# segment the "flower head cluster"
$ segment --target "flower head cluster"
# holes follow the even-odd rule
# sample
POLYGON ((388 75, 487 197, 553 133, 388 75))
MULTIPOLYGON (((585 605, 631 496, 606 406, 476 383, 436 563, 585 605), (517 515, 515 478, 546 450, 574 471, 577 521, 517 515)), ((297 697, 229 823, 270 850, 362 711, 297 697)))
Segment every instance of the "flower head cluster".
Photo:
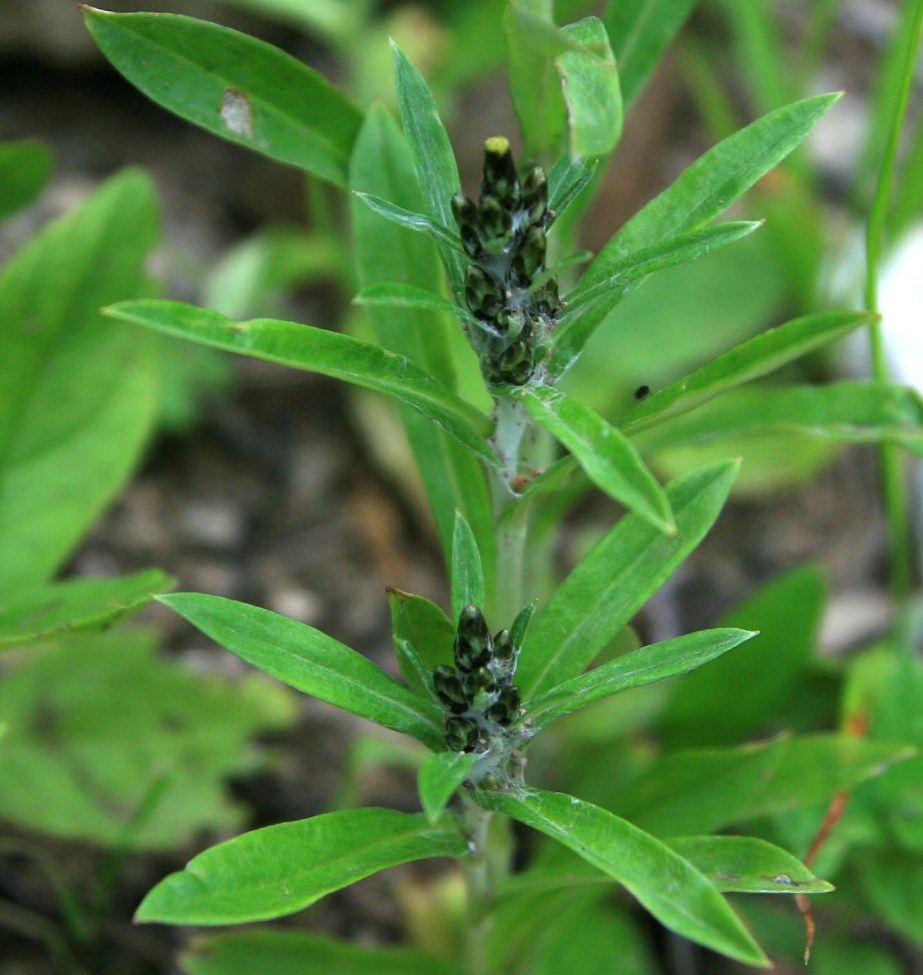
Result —
POLYGON ((482 612, 477 606, 469 605, 462 611, 457 629, 454 650, 456 667, 439 664, 433 674, 437 696, 446 710, 444 742, 447 750, 486 753, 508 738, 508 730, 520 715, 520 692, 512 682, 519 652, 509 631, 505 629, 491 637, 482 612))
POLYGON ((452 207, 465 252, 471 260, 465 275, 465 300, 480 327, 470 338, 480 357, 482 371, 488 384, 524 385, 537 375, 560 305, 555 279, 545 274, 546 230, 554 214, 548 208, 548 186, 543 168, 533 165, 520 180, 506 138, 493 136, 485 143, 485 160, 478 204, 461 192, 452 198, 452 207))

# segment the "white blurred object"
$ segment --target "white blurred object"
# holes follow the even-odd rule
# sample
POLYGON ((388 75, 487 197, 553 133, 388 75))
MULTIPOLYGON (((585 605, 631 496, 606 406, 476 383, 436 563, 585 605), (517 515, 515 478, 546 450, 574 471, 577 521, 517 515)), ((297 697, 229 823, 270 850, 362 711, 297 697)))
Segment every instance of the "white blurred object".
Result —
POLYGON ((919 225, 904 237, 888 258, 883 267, 879 283, 879 306, 882 317, 882 331, 887 362, 892 379, 899 383, 910 385, 923 393, 923 225, 919 225))

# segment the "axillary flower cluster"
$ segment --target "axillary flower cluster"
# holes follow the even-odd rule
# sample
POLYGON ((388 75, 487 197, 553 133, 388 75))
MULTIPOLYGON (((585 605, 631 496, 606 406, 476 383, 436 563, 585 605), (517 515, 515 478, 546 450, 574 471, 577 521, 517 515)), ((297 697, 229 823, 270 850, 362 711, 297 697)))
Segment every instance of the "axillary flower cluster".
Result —
POLYGON ((436 667, 433 676, 436 693, 447 714, 444 720, 444 744, 449 751, 472 752, 486 759, 484 771, 498 771, 516 748, 530 736, 528 730, 521 726, 520 691, 513 683, 519 652, 508 629, 491 636, 482 612, 476 605, 468 605, 460 614, 454 645, 455 666, 441 664, 436 667))
POLYGON ((520 180, 507 139, 493 136, 485 143, 485 158, 478 204, 461 192, 452 198, 452 210, 459 228, 462 245, 471 262, 465 274, 465 301, 478 326, 468 330, 470 340, 479 357, 484 378, 489 385, 523 385, 537 378, 561 304, 555 279, 546 273, 546 231, 555 214, 548 208, 548 184, 543 168, 533 165, 520 180))

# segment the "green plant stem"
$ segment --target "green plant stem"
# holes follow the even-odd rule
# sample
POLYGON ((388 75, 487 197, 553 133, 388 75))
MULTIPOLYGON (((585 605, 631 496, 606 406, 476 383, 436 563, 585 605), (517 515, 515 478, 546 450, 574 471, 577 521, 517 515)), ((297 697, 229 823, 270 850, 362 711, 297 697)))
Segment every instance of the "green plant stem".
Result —
MULTIPOLYGON (((898 150, 906 114, 923 23, 923 0, 909 0, 908 28, 900 84, 895 93, 890 122, 865 235, 866 275, 864 295, 865 307, 871 311, 879 311, 879 272, 898 150)), ((907 637, 909 622, 909 600, 911 589, 911 564, 907 494, 901 452, 896 445, 885 443, 880 448, 881 465, 889 550, 890 588, 896 612, 896 626, 899 637, 907 637)), ((885 353, 881 321, 870 325, 870 346, 873 378, 881 382, 888 382, 889 376, 885 353)))
POLYGON ((491 866, 497 852, 490 849, 490 822, 492 814, 478 806, 470 799, 463 797, 463 818, 470 848, 469 856, 462 861, 467 891, 467 914, 465 928, 465 945, 466 975, 487 975, 487 938, 490 926, 491 907, 494 897, 494 880, 491 866))

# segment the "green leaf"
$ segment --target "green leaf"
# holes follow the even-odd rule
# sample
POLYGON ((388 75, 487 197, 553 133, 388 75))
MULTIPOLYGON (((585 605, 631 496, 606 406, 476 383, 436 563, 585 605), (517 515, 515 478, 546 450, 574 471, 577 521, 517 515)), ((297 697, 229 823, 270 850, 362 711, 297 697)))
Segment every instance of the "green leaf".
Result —
POLYGON ((0 404, 0 592, 45 583, 64 564, 84 534, 123 485, 133 469, 155 421, 158 400, 159 346, 153 336, 133 335, 98 315, 101 305, 124 298, 150 295, 153 289, 142 270, 148 254, 157 241, 157 208, 151 183, 141 172, 127 171, 104 184, 77 211, 49 225, 8 262, 0 275, 0 361, 3 371, 0 404))
POLYGON ((779 847, 758 838, 738 836, 693 836, 672 838, 666 841, 669 846, 710 878, 717 888, 723 892, 746 893, 816 894, 828 892, 834 889, 831 884, 816 877, 796 858, 779 847))
POLYGON ((610 47, 607 32, 601 21, 594 17, 588 17, 562 28, 561 33, 580 46, 579 50, 567 50, 557 56, 556 61, 567 111, 569 152, 575 160, 607 156, 613 151, 621 134, 622 124, 622 101, 615 58, 610 47))
POLYGON ((873 313, 850 311, 826 311, 797 318, 761 334, 724 353, 683 379, 651 395, 622 418, 621 423, 626 432, 634 434, 653 424, 692 410, 722 392, 765 375, 877 319, 873 313))
POLYGON ((354 190, 353 194, 370 209, 394 223, 415 231, 433 236, 434 240, 445 248, 450 248, 462 253, 460 238, 443 224, 419 212, 400 206, 372 193, 354 190))
POLYGON ((263 927, 197 938, 181 957, 182 969, 190 975, 252 975, 259 972, 271 972, 275 975, 325 975, 455 975, 460 975, 456 964, 416 950, 400 947, 370 947, 293 929, 263 927))
POLYGON ((704 536, 717 517, 727 497, 737 471, 736 462, 723 462, 703 468, 670 484, 666 490, 678 530, 676 536, 668 537, 633 514, 626 515, 584 558, 557 589, 528 633, 520 660, 517 681, 526 700, 580 674, 652 594, 663 584, 704 536))
POLYGON ((438 820, 450 798, 468 776, 478 757, 473 753, 459 753, 442 751, 432 754, 421 767, 418 779, 419 792, 424 810, 429 822, 434 823, 438 820))
POLYGON ((567 308, 555 333, 549 368, 554 375, 560 375, 572 364, 603 319, 645 276, 656 271, 700 258, 716 249, 745 237, 761 225, 757 222, 737 221, 698 229, 670 236, 623 256, 609 264, 604 278, 597 277, 589 281, 586 275, 576 289, 567 296, 567 308))
POLYGON ((133 627, 105 633, 77 634, 61 645, 9 657, 0 688, 0 721, 10 729, 0 751, 0 781, 17 787, 0 789, 0 818, 41 833, 109 848, 169 850, 194 842, 203 832, 241 828, 247 810, 231 800, 225 785, 229 777, 254 771, 255 763, 253 736, 290 727, 295 719, 294 694, 256 673, 232 682, 196 673, 157 654, 155 634, 133 627))
MULTIPOLYGON (((492 503, 485 471, 475 456, 412 409, 402 408, 401 417, 417 467, 430 501, 447 562, 450 556, 456 511, 462 511, 481 543, 486 575, 492 580, 495 555, 492 503)), ((443 307, 415 308, 370 307, 367 314, 378 343, 391 352, 409 357, 416 365, 452 389, 461 389, 470 401, 471 397, 463 382, 466 362, 475 374, 478 392, 484 392, 478 364, 455 315, 445 316, 443 307)), ((433 299, 445 288, 438 257, 432 243, 381 220, 367 208, 357 203, 353 208, 358 276, 364 294, 402 286, 387 283, 413 281, 404 288, 425 289, 433 299)), ((394 120, 380 107, 373 107, 357 140, 350 170, 351 185, 355 191, 369 190, 417 209, 421 202, 408 147, 394 120)))
POLYGON ((561 684, 531 700, 528 707, 528 717, 531 727, 537 731, 553 721, 594 702, 632 688, 664 680, 695 669, 757 635, 751 631, 728 628, 702 631, 646 646, 626 654, 561 684))
POLYGON ((683 172, 673 184, 628 221, 604 247, 587 273, 586 284, 593 283, 607 275, 607 268, 623 255, 657 243, 664 238, 702 227, 723 211, 797 146, 840 95, 828 94, 810 97, 771 112, 713 147, 683 172))
POLYGON ((690 833, 707 833, 745 821, 829 801, 838 792, 852 788, 860 782, 882 774, 892 763, 904 761, 912 755, 912 749, 900 744, 864 741, 847 735, 831 734, 793 737, 730 749, 684 750, 668 754, 630 784, 621 788, 615 802, 618 812, 657 835, 675 835, 679 826, 690 833))
POLYGON ((50 178, 53 162, 52 153, 47 144, 40 140, 23 140, 0 142, 0 221, 28 206, 39 194, 50 178))
POLYGON ((421 692, 430 693, 428 677, 438 664, 453 664, 455 627, 440 607, 421 596, 407 593, 392 588, 387 590, 392 620, 392 631, 402 675, 407 683, 421 692), (417 666, 410 661, 409 650, 417 660, 417 666), (398 644, 406 644, 408 651, 402 650, 398 644), (426 674, 428 679, 423 679, 421 674, 426 674))
MULTIPOLYGON (((413 165, 428 213, 435 221, 445 227, 454 227, 455 223, 451 208, 451 199, 460 190, 459 177, 454 155, 433 96, 422 75, 393 41, 391 42, 401 120, 411 153, 413 165)), ((453 248, 443 248, 443 254, 454 293, 462 293, 462 256, 453 248)))
POLYGON ((172 588, 173 579, 158 570, 151 569, 120 578, 82 578, 48 584, 20 592, 0 602, 0 647, 19 646, 69 635, 79 631, 105 629, 121 618, 132 614, 156 595, 172 588))
POLYGON ((427 857, 465 855, 468 846, 461 832, 451 824, 431 826, 422 814, 408 814, 376 807, 328 813, 305 820, 280 824, 249 832, 214 847, 193 858, 183 871, 169 875, 146 896, 136 914, 136 921, 204 925, 234 924, 276 918, 297 912, 330 893, 386 868, 427 857))
POLYGON ((646 451, 673 450, 694 451, 696 446, 724 437, 745 439, 756 434, 783 431, 827 439, 839 443, 894 442, 917 454, 923 454, 923 401, 914 389, 875 382, 842 381, 821 386, 755 387, 737 390, 683 417, 674 417, 670 423, 638 435, 638 444, 646 451))
POLYGON ((662 842, 608 811, 565 794, 536 790, 521 790, 511 793, 477 791, 474 796, 487 808, 504 813, 556 840, 623 885, 663 924, 680 935, 742 962, 766 967, 770 963, 725 900, 705 876, 662 842))
POLYGON ((362 305, 447 313, 459 318, 475 320, 466 309, 436 294, 414 285, 395 282, 381 282, 363 287, 353 300, 357 304, 362 305))
MULTIPOLYGON (((591 890, 575 890, 568 887, 528 892, 511 898, 503 896, 493 913, 488 942, 489 971, 525 975, 559 975, 572 972, 616 972, 620 975, 655 975, 660 970, 644 932, 626 906, 615 905, 611 899, 601 904, 612 884, 604 882, 591 890)), ((572 861, 589 868, 580 860, 572 861)))
POLYGON ((918 857, 908 856, 896 850, 876 850, 875 855, 863 858, 860 869, 860 875, 864 891, 873 911, 891 928, 897 931, 917 945, 923 944, 923 933, 920 929, 918 906, 923 896, 923 864, 918 857))
POLYGON ((266 319, 237 323, 215 312, 174 301, 120 302, 106 309, 106 314, 168 334, 193 340, 202 344, 326 375, 391 396, 425 414, 480 457, 495 465, 499 463, 483 439, 490 431, 490 421, 478 410, 462 400, 440 383, 414 366, 406 358, 338 333, 295 323, 266 319))
POLYGON ((470 527, 460 513, 456 513, 452 550, 451 568, 452 614, 457 621, 463 609, 471 604, 483 609, 485 602, 484 576, 478 546, 470 527))
POLYGON ((529 0, 513 0, 504 7, 503 26, 508 52, 509 91, 523 141, 524 158, 539 158, 558 145, 565 121, 565 108, 558 78, 553 76, 551 59, 573 44, 554 22, 550 3, 535 4, 529 0))
POLYGON ((161 13, 114 14, 84 5, 83 12, 89 29, 103 53, 125 78, 159 105, 221 137, 307 171, 340 186, 347 185, 347 169, 352 147, 362 121, 362 112, 318 73, 276 48, 246 34, 184 16, 161 13))
POLYGON ((626 106, 631 104, 642 89, 664 50, 680 29, 698 0, 620 0, 611 4, 604 19, 618 66, 622 97, 626 106))
POLYGON ((825 587, 822 575, 814 567, 804 567, 774 581, 751 597, 722 620, 724 626, 748 626, 760 631, 760 639, 687 678, 674 690, 661 718, 662 733, 668 745, 688 747, 734 744, 778 726, 787 704, 805 673, 814 652, 817 634, 825 602, 825 587))
POLYGON ((599 159, 588 159, 574 160, 566 151, 557 161, 548 173, 549 209, 557 217, 562 215, 580 192, 587 186, 599 167, 599 159))
POLYGON ((622 433, 589 408, 552 387, 536 386, 519 393, 532 417, 572 452, 591 481, 602 490, 658 529, 669 534, 675 533, 676 528, 665 492, 648 469, 635 447, 622 433))
POLYGON ((165 604, 190 621, 207 635, 248 662, 301 691, 387 727, 414 737, 435 750, 441 747, 441 712, 435 704, 409 690, 362 655, 314 628, 263 609, 220 597, 194 593, 180 593, 158 598, 165 604))

